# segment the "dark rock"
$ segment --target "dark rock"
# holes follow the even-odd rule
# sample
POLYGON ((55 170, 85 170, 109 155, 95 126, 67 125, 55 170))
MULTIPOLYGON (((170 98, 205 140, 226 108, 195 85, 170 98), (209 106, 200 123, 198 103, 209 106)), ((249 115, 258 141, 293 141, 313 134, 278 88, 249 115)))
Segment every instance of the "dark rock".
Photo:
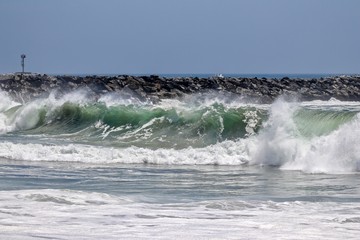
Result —
POLYGON ((174 98, 183 96, 185 94, 210 91, 220 91, 232 93, 266 102, 272 101, 280 95, 295 96, 302 100, 310 100, 317 99, 326 100, 334 97, 340 100, 349 100, 356 101, 360 100, 360 76, 351 76, 332 77, 306 80, 307 79, 292 79, 285 77, 281 79, 253 78, 221 78, 217 77, 207 78, 190 77, 182 78, 165 78, 155 75, 137 77, 125 75, 106 77, 108 76, 88 76, 84 77, 72 76, 52 76, 37 74, 8 74, 6 75, 0 75, 0 88, 12 95, 19 98, 24 96, 28 99, 49 94, 50 91, 56 89, 60 92, 65 92, 81 88, 87 88, 94 92, 94 94, 100 94, 128 89, 142 99, 149 99, 153 102, 163 98, 174 98))

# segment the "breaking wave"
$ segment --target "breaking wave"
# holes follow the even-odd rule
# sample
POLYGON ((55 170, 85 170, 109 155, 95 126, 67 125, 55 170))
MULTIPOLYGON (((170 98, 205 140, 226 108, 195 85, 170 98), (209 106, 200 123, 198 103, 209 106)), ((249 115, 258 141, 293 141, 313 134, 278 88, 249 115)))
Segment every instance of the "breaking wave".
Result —
POLYGON ((360 170, 359 129, 360 104, 356 102, 341 102, 333 99, 326 102, 318 101, 301 103, 289 102, 280 99, 270 105, 250 104, 237 99, 229 101, 226 97, 202 96, 194 96, 181 100, 165 100, 157 104, 145 103, 128 96, 118 95, 105 95, 97 99, 83 90, 62 96, 52 94, 47 98, 21 104, 14 101, 5 93, 1 91, 0 116, 0 157, 19 160, 38 161, 75 161, 97 163, 115 163, 192 164, 208 164, 235 165, 242 164, 276 166, 282 169, 299 170, 310 172, 355 172, 360 170))

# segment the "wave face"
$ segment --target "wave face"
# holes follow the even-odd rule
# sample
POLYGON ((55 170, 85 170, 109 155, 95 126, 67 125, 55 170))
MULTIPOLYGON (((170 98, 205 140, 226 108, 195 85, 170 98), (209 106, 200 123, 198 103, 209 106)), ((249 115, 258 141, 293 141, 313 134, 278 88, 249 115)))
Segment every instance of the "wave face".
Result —
POLYGON ((73 94, 77 96, 73 101, 69 96, 59 100, 52 98, 34 101, 24 105, 13 105, 2 112, 2 133, 12 133, 28 135, 44 135, 52 137, 70 139, 76 142, 104 145, 118 147, 125 147, 132 146, 153 148, 172 148, 203 147, 227 140, 234 140, 247 137, 257 132, 266 116, 266 112, 255 107, 242 106, 230 108, 221 103, 214 103, 207 106, 200 106, 186 107, 174 102, 175 106, 150 105, 135 103, 119 103, 107 102, 102 99, 95 101, 84 101, 86 96, 73 94))
POLYGON ((23 104, 15 102, 5 93, 1 91, 0 116, 0 157, 22 160, 77 161, 100 163, 107 162, 172 164, 211 164, 230 165, 245 164, 278 166, 283 169, 300 170, 311 172, 352 172, 360 170, 359 130, 360 102, 342 102, 335 100, 297 103, 284 101, 280 99, 270 105, 246 103, 240 99, 234 99, 225 96, 203 95, 191 96, 182 100, 164 100, 158 104, 150 104, 120 93, 95 98, 85 91, 76 91, 60 97, 53 93, 46 99, 39 99, 23 104))

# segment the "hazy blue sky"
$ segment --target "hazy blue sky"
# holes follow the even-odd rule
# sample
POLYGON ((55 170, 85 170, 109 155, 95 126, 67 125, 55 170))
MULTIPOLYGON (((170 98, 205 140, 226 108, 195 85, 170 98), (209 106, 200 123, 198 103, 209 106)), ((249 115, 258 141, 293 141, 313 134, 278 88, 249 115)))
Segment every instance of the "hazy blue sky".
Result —
POLYGON ((27 53, 26 70, 35 72, 52 73, 245 73, 360 73, 360 0, 354 0, 64 0, 60 1, 40 0, 0 0, 0 73, 20 71, 20 53, 27 53))

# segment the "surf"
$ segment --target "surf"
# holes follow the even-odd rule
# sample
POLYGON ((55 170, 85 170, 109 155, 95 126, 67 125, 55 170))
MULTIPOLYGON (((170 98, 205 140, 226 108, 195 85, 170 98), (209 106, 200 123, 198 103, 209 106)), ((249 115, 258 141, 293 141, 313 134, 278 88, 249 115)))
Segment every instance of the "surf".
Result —
POLYGON ((175 100, 165 100, 156 104, 145 102, 126 96, 103 95, 99 98, 92 97, 87 91, 77 91, 63 95, 51 94, 46 98, 37 99, 26 103, 20 103, 15 101, 5 93, 1 93, 4 100, 0 107, 1 157, 10 159, 32 161, 73 161, 97 163, 193 164, 273 166, 288 170, 299 170, 307 172, 356 172, 360 170, 358 143, 360 105, 354 102, 343 102, 334 100, 306 102, 287 101, 281 98, 271 104, 258 104, 246 102, 242 99, 234 99, 227 96, 197 95, 175 100))

